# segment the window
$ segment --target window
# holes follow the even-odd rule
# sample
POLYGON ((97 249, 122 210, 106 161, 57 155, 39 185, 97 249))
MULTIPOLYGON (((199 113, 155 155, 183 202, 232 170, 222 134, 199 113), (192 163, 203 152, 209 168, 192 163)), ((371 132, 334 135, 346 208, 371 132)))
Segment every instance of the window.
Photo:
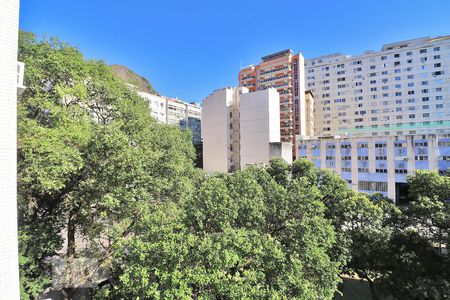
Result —
POLYGON ((362 190, 371 191, 377 191, 386 192, 388 188, 387 182, 367 181, 359 181, 358 184, 358 189, 362 190))
POLYGON ((381 60, 386 60, 387 58, 387 56, 381 56, 381 60))
POLYGON ((366 143, 361 143, 357 145, 357 148, 361 149, 366 148, 368 148, 368 144, 366 143))
POLYGON ((427 49, 421 49, 419 53, 421 54, 426 53, 427 53, 427 49))
POLYGON ((428 156, 420 155, 419 156, 415 156, 415 160, 418 161, 426 161, 428 160, 428 156))

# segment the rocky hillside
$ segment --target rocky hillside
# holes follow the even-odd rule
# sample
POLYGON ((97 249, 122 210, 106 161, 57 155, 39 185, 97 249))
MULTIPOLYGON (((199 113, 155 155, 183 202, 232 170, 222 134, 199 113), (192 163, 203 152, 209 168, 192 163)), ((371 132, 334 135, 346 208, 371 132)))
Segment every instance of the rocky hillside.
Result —
POLYGON ((153 94, 158 94, 155 90, 150 82, 145 78, 137 74, 125 66, 115 64, 110 66, 113 71, 114 71, 116 75, 127 83, 132 84, 138 87, 139 90, 145 92, 153 94))

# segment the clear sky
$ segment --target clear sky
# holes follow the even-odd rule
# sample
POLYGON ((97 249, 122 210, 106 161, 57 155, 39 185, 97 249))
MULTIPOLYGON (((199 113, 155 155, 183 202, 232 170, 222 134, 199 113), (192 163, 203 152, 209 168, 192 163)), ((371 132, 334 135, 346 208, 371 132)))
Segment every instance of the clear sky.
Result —
POLYGON ((445 35, 450 34, 450 0, 435 1, 431 0, 374 0, 370 1, 328 0, 279 0, 265 1, 227 0, 181 1, 159 0, 21 0, 20 29, 59 38, 79 48, 87 58, 101 59, 110 64, 123 64, 147 78, 161 94, 189 101, 201 101, 215 89, 236 85, 239 67, 260 62, 260 57, 284 49, 291 48, 296 52, 300 51, 307 58, 338 52, 349 54, 358 54, 365 50, 379 50, 383 44, 417 37, 445 35))

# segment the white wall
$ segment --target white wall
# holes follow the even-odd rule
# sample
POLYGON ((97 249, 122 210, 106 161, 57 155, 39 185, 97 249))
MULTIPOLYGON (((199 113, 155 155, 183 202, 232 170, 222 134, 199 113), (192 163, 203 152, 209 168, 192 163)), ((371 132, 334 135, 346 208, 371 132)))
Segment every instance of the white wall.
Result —
POLYGON ((230 124, 229 115, 230 107, 232 103, 233 91, 230 89, 220 89, 222 90, 215 91, 204 100, 202 106, 202 127, 203 149, 203 169, 207 172, 228 172, 229 164, 229 149, 230 135, 229 122, 230 124))
POLYGON ((17 48, 18 32, 19 0, 0 0, 0 102, 0 212, 0 299, 19 299, 18 249, 17 232, 17 194, 16 167, 16 115, 17 93, 17 48))
POLYGON ((241 170, 247 165, 261 163, 268 164, 270 159, 270 143, 275 142, 280 142, 280 122, 279 95, 276 89, 272 88, 241 95, 240 110, 240 134, 241 132, 240 146, 241 170))

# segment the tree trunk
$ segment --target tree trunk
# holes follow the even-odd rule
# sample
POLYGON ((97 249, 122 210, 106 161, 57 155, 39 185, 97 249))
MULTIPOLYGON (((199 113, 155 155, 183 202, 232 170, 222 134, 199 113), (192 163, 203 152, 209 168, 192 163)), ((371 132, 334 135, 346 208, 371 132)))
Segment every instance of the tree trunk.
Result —
POLYGON ((369 284, 370 289, 373 300, 379 300, 378 296, 376 294, 374 283, 369 277, 370 276, 365 276, 365 277, 367 280, 369 284))
POLYGON ((67 248, 67 252, 66 254, 68 259, 74 258, 75 256, 75 212, 74 208, 73 208, 69 210, 68 222, 67 229, 67 243, 68 241, 67 248))
MULTIPOLYGON (((68 261, 74 259, 75 257, 76 252, 75 233, 75 221, 76 213, 74 208, 72 207, 69 211, 67 227, 67 248, 66 257, 68 261)), ((63 288, 61 291, 64 300, 70 300, 72 299, 72 295, 74 291, 74 288, 63 288)), ((68 274, 66 274, 66 276, 71 276, 68 274)))

